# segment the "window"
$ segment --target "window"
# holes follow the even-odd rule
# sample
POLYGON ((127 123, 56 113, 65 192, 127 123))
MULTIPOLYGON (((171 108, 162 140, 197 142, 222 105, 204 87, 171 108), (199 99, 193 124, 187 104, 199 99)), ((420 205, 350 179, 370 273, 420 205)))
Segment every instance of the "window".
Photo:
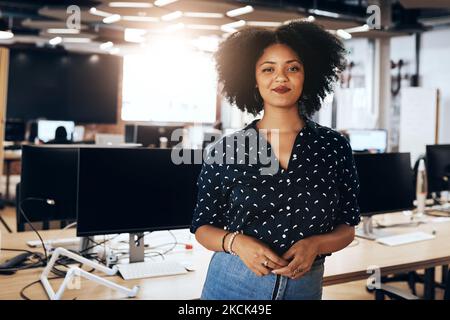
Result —
POLYGON ((176 45, 173 40, 165 43, 152 45, 145 53, 127 55, 124 57, 122 107, 122 120, 129 121, 185 122, 194 122, 211 123, 215 122, 216 104, 217 78, 212 55, 190 49, 182 44, 176 45))

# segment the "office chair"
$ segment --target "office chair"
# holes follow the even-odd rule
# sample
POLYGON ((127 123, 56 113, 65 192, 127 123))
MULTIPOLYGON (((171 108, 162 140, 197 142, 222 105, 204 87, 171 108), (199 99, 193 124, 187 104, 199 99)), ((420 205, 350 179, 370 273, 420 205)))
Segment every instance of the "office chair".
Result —
MULTIPOLYGON (((386 296, 391 299, 402 300, 418 300, 419 298, 415 295, 409 293, 402 290, 385 284, 381 284, 380 288, 375 288, 375 300, 384 300, 386 296)), ((447 271, 445 288, 444 295, 444 300, 450 300, 450 271, 447 271)))

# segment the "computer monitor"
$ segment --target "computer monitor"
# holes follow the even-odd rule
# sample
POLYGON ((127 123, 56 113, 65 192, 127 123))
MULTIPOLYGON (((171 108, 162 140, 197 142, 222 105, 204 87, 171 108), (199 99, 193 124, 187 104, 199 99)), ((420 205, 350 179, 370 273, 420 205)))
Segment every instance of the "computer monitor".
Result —
MULTIPOLYGON (((191 223, 197 196, 197 188, 196 184, 201 168, 201 150, 176 150, 191 158, 191 164, 176 164, 172 161, 170 149, 132 148, 87 148, 80 149, 79 160, 78 185, 77 220, 77 236, 88 236, 119 233, 139 234, 148 231, 187 228, 191 223), (199 159, 200 163, 194 164, 194 159, 199 159)), ((143 251, 137 257, 133 257, 131 261, 143 261, 143 251)), ((135 244, 130 240, 130 245, 135 244)))
POLYGON ((364 152, 373 151, 381 153, 386 152, 387 146, 387 131, 380 129, 350 129, 346 131, 348 134, 351 146, 354 152, 364 152))
POLYGON ((171 141, 171 136, 173 132, 178 129, 182 130, 185 126, 168 126, 146 125, 127 124, 125 128, 125 142, 130 143, 138 143, 145 147, 160 148, 160 138, 164 137, 167 138, 167 148, 173 148, 178 144, 182 142, 182 136, 179 141, 171 141))
POLYGON ((18 142, 24 141, 25 140, 26 130, 26 124, 24 121, 18 120, 7 120, 5 124, 5 141, 18 142))
MULTIPOLYGON (((17 197, 18 204, 22 204, 22 208, 31 222, 44 222, 46 225, 49 221, 56 220, 63 220, 72 221, 76 219, 77 172, 78 158, 78 148, 74 147, 67 147, 55 145, 47 146, 32 146, 24 145, 22 151, 22 166, 20 188, 17 197), (55 205, 47 203, 46 199, 53 200, 55 205)), ((17 231, 24 231, 25 220, 18 210, 17 215, 17 231)))
POLYGON ((73 121, 62 121, 42 120, 38 120, 38 130, 37 134, 40 141, 46 142, 55 139, 55 133, 57 128, 61 126, 65 127, 67 134, 67 140, 72 140, 75 125, 73 121))
POLYGON ((437 192, 446 191, 450 190, 450 144, 442 145, 427 145, 426 148, 427 177, 428 177, 428 192, 437 192))
POLYGON ((381 153, 379 154, 355 154, 354 158, 360 185, 360 191, 358 199, 361 214, 363 217, 363 230, 358 230, 357 235, 367 238, 375 238, 382 235, 375 235, 377 230, 372 230, 370 217, 377 214, 406 210, 410 210, 414 208, 413 203, 415 197, 415 193, 413 181, 413 171, 410 165, 410 153, 381 153))

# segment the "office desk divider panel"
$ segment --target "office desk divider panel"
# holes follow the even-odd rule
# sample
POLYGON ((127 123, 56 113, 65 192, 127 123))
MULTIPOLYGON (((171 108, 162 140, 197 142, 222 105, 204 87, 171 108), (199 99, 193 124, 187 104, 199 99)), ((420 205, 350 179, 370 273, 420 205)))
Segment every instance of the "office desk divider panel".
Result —
POLYGON ((194 159, 201 159, 202 150, 179 149, 174 151, 190 155, 191 163, 177 165, 171 160, 172 149, 90 148, 80 149, 79 158, 77 210, 77 236, 88 236, 119 233, 130 233, 130 262, 136 262, 143 261, 144 255, 143 232, 150 231, 185 228, 190 226, 197 197, 197 181, 201 168, 201 162, 193 164, 194 159))

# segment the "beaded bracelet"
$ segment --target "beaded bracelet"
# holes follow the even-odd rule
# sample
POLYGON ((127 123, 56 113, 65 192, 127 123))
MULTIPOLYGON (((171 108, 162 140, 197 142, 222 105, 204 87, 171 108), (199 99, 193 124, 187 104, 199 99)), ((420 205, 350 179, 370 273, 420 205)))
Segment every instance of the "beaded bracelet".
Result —
POLYGON ((225 248, 225 243, 226 237, 230 234, 232 233, 230 232, 228 232, 223 236, 222 241, 222 248, 224 252, 228 253, 228 252, 225 248))
POLYGON ((236 256, 237 255, 232 249, 232 245, 234 241, 236 236, 241 232, 237 231, 234 231, 236 232, 233 232, 228 243, 228 252, 232 255, 236 256))

